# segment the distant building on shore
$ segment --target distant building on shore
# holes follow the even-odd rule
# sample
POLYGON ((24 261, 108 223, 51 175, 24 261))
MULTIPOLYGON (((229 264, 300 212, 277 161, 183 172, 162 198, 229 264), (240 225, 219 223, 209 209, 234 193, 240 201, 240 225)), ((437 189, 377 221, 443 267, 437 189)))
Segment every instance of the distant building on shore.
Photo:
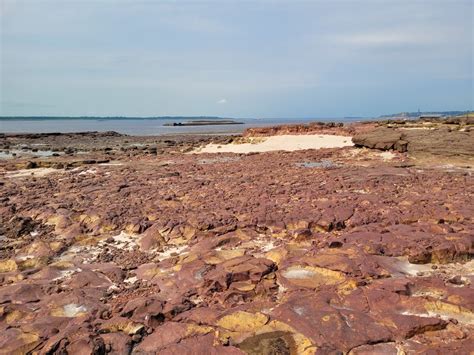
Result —
POLYGON ((418 117, 420 119, 430 120, 431 119, 438 119, 446 116, 439 114, 423 114, 418 117))

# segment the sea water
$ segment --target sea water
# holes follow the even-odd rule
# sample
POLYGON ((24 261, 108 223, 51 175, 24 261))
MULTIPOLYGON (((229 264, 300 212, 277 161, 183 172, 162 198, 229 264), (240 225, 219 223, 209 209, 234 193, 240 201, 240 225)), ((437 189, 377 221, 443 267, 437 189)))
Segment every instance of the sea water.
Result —
POLYGON ((238 122, 243 122, 243 124, 195 126, 164 126, 167 124, 178 122, 185 122, 194 120, 213 120, 208 118, 91 118, 4 118, 0 117, 0 133, 44 133, 59 132, 64 133, 68 132, 103 131, 115 131, 123 134, 136 135, 155 135, 178 134, 203 134, 207 133, 214 134, 237 134, 243 132, 246 128, 270 126, 275 125, 305 123, 317 121, 324 121, 328 122, 333 121, 342 122, 355 120, 348 118, 325 119, 317 118, 295 119, 288 118, 240 119, 234 119, 238 122))

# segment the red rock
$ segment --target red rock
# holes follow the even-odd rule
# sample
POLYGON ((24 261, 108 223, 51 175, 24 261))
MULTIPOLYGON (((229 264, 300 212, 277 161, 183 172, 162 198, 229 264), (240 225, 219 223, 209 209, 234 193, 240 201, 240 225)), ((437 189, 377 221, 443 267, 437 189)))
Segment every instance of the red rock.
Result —
POLYGON ((245 281, 249 280, 253 283, 257 283, 266 275, 274 270, 275 265, 271 260, 260 258, 255 258, 248 256, 242 256, 225 261, 217 266, 216 269, 211 271, 204 275, 205 285, 214 292, 220 292, 228 289, 233 282, 245 281))
MULTIPOLYGON (((472 165, 465 143, 451 147, 433 146, 426 151, 437 158, 410 158, 428 139, 423 133, 419 141, 397 139, 392 148, 406 151, 387 160, 374 150, 352 148, 313 150, 242 155, 229 154, 207 155, 180 154, 176 151, 211 141, 188 137, 165 143, 164 138, 73 135, 46 136, 52 146, 72 141, 83 148, 102 147, 79 160, 69 156, 35 159, 39 167, 61 164, 79 169, 62 170, 45 177, 4 178, 0 184, 0 236, 0 289, 0 343, 9 351, 49 353, 112 352, 202 353, 287 352, 299 343, 320 353, 343 352, 394 352, 394 347, 408 353, 438 351, 457 353, 469 352, 473 329, 472 272, 473 236, 472 177, 464 166, 472 165), (218 324, 222 318, 240 311, 262 320, 251 332, 229 331, 218 324), (113 153, 121 166, 97 164, 113 153), (164 151, 156 155, 149 155, 151 144, 164 151), (142 149, 128 147, 134 142, 149 144, 142 149), (104 150, 119 144, 123 149, 104 150), (457 156, 447 158, 448 150, 457 156), (446 161, 453 166, 440 167, 446 161)), ((347 127, 319 125, 260 130, 260 134, 317 132, 335 134, 369 132, 377 123, 347 127)), ((0 160, 0 168, 3 172, 25 165, 26 160, 0 160)), ((0 147, 34 139, 0 136, 0 147)), ((382 123, 388 129, 403 130, 401 123, 382 123)), ((446 135, 444 140, 466 135, 460 132, 446 135)), ((468 128, 457 122, 449 124, 468 128)))
POLYGON ((127 354, 131 352, 132 346, 131 338, 127 335, 120 332, 115 333, 101 334, 103 341, 106 348, 110 349, 108 352, 119 354, 127 354))
POLYGON ((173 344, 179 343, 187 338, 196 336, 197 334, 208 333, 212 331, 212 329, 199 329, 183 323, 167 322, 165 324, 155 329, 155 330, 152 334, 147 336, 139 345, 135 347, 133 353, 137 354, 159 352, 164 348, 173 344))
POLYGON ((3 286, 0 290, 0 304, 5 303, 22 304, 39 301, 44 296, 44 292, 40 285, 32 284, 20 283, 15 285, 3 286))

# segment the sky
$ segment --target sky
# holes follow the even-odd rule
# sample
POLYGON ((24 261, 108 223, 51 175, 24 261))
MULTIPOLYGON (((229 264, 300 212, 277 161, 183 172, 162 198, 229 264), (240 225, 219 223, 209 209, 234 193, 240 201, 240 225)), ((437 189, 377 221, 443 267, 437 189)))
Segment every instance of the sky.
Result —
POLYGON ((0 0, 0 115, 121 116, 207 115, 229 117, 280 117, 291 118, 359 116, 372 117, 387 113, 415 111, 471 110, 474 102, 473 73, 474 0, 369 0, 259 1, 203 0, 199 1, 107 0, 0 0))

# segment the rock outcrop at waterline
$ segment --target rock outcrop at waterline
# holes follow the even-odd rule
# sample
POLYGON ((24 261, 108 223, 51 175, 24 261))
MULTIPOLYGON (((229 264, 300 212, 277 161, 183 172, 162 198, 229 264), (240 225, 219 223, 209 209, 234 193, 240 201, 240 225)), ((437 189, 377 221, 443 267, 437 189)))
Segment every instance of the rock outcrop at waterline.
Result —
POLYGON ((350 136, 354 132, 353 128, 342 123, 328 122, 312 122, 307 124, 291 124, 268 127, 256 127, 245 129, 243 136, 246 137, 260 137, 277 135, 298 134, 317 134, 319 133, 324 134, 345 135, 350 136))
POLYGON ((407 152, 413 155, 424 154, 429 154, 446 157, 460 156, 465 157, 474 157, 474 121, 466 119, 453 119, 455 118, 435 121, 402 121, 388 122, 370 131, 358 134, 353 137, 353 141, 356 146, 384 150, 395 150, 399 152, 407 152))

